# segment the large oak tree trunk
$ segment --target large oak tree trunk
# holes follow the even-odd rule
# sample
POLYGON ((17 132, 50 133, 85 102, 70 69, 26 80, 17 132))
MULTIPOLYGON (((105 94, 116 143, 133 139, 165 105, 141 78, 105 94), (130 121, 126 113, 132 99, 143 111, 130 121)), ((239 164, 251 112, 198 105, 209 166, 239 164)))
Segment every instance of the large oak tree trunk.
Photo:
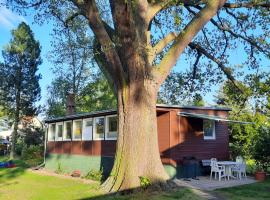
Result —
POLYGON ((114 166, 110 176, 103 185, 107 191, 122 191, 128 189, 132 189, 140 187, 140 177, 146 177, 153 183, 165 182, 168 178, 168 177, 161 162, 159 151, 157 129, 156 104, 156 89, 148 80, 144 80, 130 85, 124 86, 122 90, 118 91, 118 110, 119 126, 116 156, 115 157, 114 166))

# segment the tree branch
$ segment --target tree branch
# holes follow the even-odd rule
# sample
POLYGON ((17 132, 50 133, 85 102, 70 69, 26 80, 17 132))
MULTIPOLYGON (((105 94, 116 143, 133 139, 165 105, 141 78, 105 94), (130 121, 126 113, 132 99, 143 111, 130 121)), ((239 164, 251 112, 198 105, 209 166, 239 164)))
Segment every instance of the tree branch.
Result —
POLYGON ((215 62, 218 66, 223 72, 225 74, 228 79, 229 80, 233 83, 236 88, 238 88, 238 90, 242 91, 237 85, 235 82, 235 78, 232 76, 231 71, 230 69, 226 67, 223 63, 216 58, 205 50, 203 47, 196 43, 192 42, 189 45, 189 46, 191 49, 196 50, 207 57, 209 59, 215 62))
POLYGON ((226 8, 250 8, 259 7, 270 8, 270 2, 267 1, 263 2, 259 2, 251 1, 251 2, 235 3, 225 3, 224 6, 226 8))
POLYGON ((173 6, 183 5, 184 6, 192 6, 199 5, 203 3, 203 0, 179 0, 175 1, 169 0, 163 1, 165 0, 154 3, 150 6, 149 15, 150 20, 151 20, 161 11, 168 8, 168 7, 173 6))
POLYGON ((115 48, 115 45, 112 40, 106 28, 108 25, 101 20, 98 9, 95 1, 94 0, 84 1, 76 0, 72 0, 75 5, 81 10, 84 16, 88 19, 89 25, 95 35, 95 36, 101 47, 102 53, 103 51, 107 64, 103 66, 106 67, 106 70, 110 76, 118 86, 121 86, 125 81, 126 83, 125 77, 125 73, 123 70, 121 61, 117 52, 115 48))
POLYGON ((150 59, 149 63, 152 63, 153 60, 156 55, 161 53, 166 46, 174 40, 177 36, 177 34, 173 32, 170 33, 161 40, 153 47, 151 51, 149 61, 150 59))
MULTIPOLYGON (((234 32, 228 27, 226 27, 217 23, 214 19, 211 19, 210 22, 220 30, 224 32, 228 32, 229 33, 236 38, 240 38, 247 42, 251 45, 255 47, 261 52, 267 56, 269 56, 270 54, 270 52, 265 49, 262 48, 264 47, 259 46, 255 41, 250 38, 246 36, 246 37, 240 34, 238 34, 234 32)), ((202 10, 202 7, 198 6, 193 6, 199 10, 202 10)), ((219 15, 218 18, 219 20, 219 15)))
POLYGON ((69 22, 73 21, 75 18, 83 14, 82 12, 78 12, 74 13, 66 19, 65 19, 64 23, 65 27, 67 27, 69 22))
MULTIPOLYGON (((150 19, 153 19, 155 15, 161 11, 162 10, 167 8, 172 5, 195 6, 206 4, 204 0, 182 0, 174 1, 166 0, 168 1, 163 1, 152 4, 150 9, 149 16, 150 19)), ((252 2, 234 3, 225 3, 223 6, 223 7, 232 9, 239 8, 257 8, 259 7, 270 8, 270 2, 266 1, 262 2, 258 2, 250 1, 252 2)))
POLYGON ((168 51, 161 61, 157 66, 153 68, 153 74, 154 76, 158 76, 157 78, 160 84, 165 80, 169 73, 171 69, 176 63, 179 57, 186 47, 193 39, 197 34, 212 17, 216 14, 219 9, 225 2, 225 0, 219 0, 221 1, 213 0, 208 0, 205 7, 198 13, 196 15, 187 25, 183 31, 179 33, 179 34, 176 38, 173 44, 168 51))

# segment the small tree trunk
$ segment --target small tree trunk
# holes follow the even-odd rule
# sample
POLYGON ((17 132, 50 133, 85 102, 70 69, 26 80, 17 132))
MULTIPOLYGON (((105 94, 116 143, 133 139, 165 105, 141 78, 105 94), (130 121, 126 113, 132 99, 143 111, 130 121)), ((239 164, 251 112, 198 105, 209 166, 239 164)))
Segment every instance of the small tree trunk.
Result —
POLYGON ((139 188, 140 186, 140 177, 145 177, 149 179, 151 183, 156 183, 165 182, 168 178, 168 177, 161 162, 158 143, 157 132, 156 101, 156 89, 151 84, 143 82, 145 83, 137 83, 129 86, 125 86, 122 90, 118 91, 118 121, 119 119, 118 128, 118 137, 116 154, 113 169, 110 176, 103 185, 106 190, 111 192, 139 188))
POLYGON ((10 154, 10 159, 14 159, 15 155, 15 147, 17 140, 18 126, 20 118, 20 90, 17 90, 16 93, 16 104, 15 113, 14 124, 14 128, 12 132, 11 151, 10 154))
POLYGON ((19 111, 16 111, 15 115, 14 128, 12 132, 11 148, 10 155, 10 159, 14 159, 15 155, 16 155, 15 152, 15 146, 17 139, 18 131, 19 115, 19 111))

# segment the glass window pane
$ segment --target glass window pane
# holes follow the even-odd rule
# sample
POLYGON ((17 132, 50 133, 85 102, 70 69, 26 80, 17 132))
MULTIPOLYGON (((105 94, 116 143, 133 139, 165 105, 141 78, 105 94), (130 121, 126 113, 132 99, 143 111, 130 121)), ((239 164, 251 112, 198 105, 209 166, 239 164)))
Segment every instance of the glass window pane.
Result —
POLYGON ((63 129, 63 125, 61 124, 60 123, 57 127, 58 130, 57 135, 58 138, 62 138, 63 129))
POLYGON ((96 133, 99 134, 104 134, 104 118, 100 118, 96 119, 96 133))
POLYGON ((104 139, 105 127, 104 123, 105 121, 104 117, 100 117, 102 118, 95 118, 94 123, 95 121, 94 127, 95 129, 94 134, 95 132, 94 137, 96 139, 104 139))
POLYGON ((209 137, 213 137, 214 128, 213 125, 214 125, 213 121, 208 120, 204 120, 204 126, 203 124, 204 130, 204 136, 209 137))
POLYGON ((65 122, 65 138, 63 139, 71 139, 72 131, 72 122, 65 122))
POLYGON ((47 139, 51 140, 54 140, 55 138, 56 125, 54 124, 50 124, 49 127, 49 138, 47 139))
POLYGON ((116 132, 117 130, 117 117, 111 117, 107 118, 109 119, 109 132, 116 132))
POLYGON ((82 121, 74 121, 74 139, 81 139, 82 129, 82 121))
POLYGON ((92 126, 93 124, 92 120, 88 120, 87 122, 86 120, 85 126, 88 127, 92 126))
POLYGON ((84 119, 83 121, 84 127, 82 131, 82 140, 92 140, 92 134, 93 128, 92 130, 93 124, 93 120, 91 119, 84 119))
POLYGON ((106 129, 106 138, 109 139, 116 139, 117 137, 117 131, 118 127, 117 120, 117 116, 109 116, 107 117, 106 126, 107 126, 106 129))

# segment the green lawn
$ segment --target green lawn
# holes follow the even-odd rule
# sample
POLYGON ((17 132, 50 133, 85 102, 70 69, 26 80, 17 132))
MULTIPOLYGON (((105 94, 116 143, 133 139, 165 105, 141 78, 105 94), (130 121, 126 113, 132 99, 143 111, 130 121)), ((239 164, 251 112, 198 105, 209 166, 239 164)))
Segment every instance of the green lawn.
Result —
POLYGON ((257 183, 241 186, 229 188, 220 189, 215 191, 216 193, 220 195, 226 199, 235 200, 263 200, 270 199, 270 178, 268 178, 268 180, 264 182, 257 183))
POLYGON ((191 199, 197 200, 202 199, 193 193, 192 190, 185 188, 175 191, 167 193, 163 192, 157 192, 153 193, 146 192, 134 195, 128 196, 105 195, 99 188, 99 183, 87 184, 83 183, 77 180, 72 180, 59 177, 42 175, 34 173, 26 169, 22 162, 18 163, 19 167, 10 169, 0 169, 0 200, 10 200, 8 199, 17 200, 15 199, 24 200, 46 200, 63 199, 67 200, 82 199, 96 199, 100 200, 107 199, 117 199, 121 200, 132 199, 137 200, 152 199, 156 200, 191 199))
MULTIPOLYGON (((10 169, 0 169, 0 200, 10 200, 8 199, 17 200, 15 199, 24 200, 48 200, 61 199, 70 200, 68 199, 77 200, 96 199, 100 200, 107 199, 111 200, 114 199, 125 200, 129 199, 140 200, 145 200, 149 199, 158 200, 171 200, 180 199, 185 200, 189 199, 196 200, 202 199, 196 191, 186 188, 181 188, 177 190, 168 192, 145 192, 129 196, 105 195, 99 188, 99 184, 97 183, 86 184, 76 180, 67 179, 60 177, 41 175, 30 171, 24 166, 22 162, 17 162, 19 167, 10 169)), ((270 199, 270 180, 262 183, 258 183, 237 187, 217 190, 211 193, 225 199, 245 200, 254 199, 270 199)), ((4 159, 0 159, 0 161, 4 159)))

